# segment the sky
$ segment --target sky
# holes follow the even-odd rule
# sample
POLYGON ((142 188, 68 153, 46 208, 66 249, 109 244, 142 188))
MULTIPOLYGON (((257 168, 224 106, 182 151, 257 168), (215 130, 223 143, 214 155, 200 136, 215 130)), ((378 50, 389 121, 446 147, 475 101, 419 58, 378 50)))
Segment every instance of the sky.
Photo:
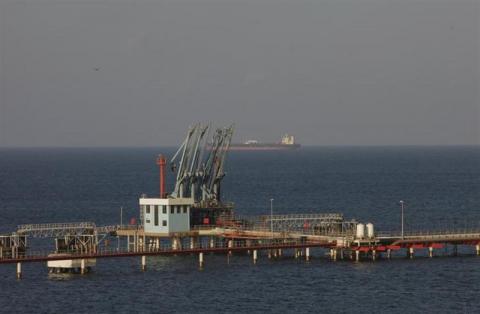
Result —
POLYGON ((0 0, 0 146, 173 146, 181 142, 189 125, 199 122, 212 122, 220 127, 235 123, 235 141, 254 139, 267 142, 278 141, 284 133, 293 133, 301 144, 309 145, 480 145, 480 1, 476 0, 0 0))

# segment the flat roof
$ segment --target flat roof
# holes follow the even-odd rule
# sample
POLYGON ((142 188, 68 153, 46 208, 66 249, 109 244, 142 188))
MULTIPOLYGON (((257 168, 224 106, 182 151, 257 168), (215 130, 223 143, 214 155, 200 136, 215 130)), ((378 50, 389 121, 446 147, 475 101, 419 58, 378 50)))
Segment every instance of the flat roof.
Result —
POLYGON ((139 204, 142 205, 193 205, 195 201, 191 198, 140 198, 139 200, 139 204))

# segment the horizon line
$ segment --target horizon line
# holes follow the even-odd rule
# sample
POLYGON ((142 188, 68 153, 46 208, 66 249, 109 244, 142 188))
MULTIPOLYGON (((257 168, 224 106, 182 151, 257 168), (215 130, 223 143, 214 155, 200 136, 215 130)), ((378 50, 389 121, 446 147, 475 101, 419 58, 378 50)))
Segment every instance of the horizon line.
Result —
MULTIPOLYGON (((99 145, 95 145, 65 146, 43 145, 33 146, 21 145, 17 146, 13 145, 0 145, 0 149, 65 149, 98 148, 113 148, 111 149, 120 148, 178 148, 180 145, 131 145, 133 146, 125 145, 126 146, 118 145, 107 145, 103 146, 99 145)), ((297 149, 308 148, 331 147, 401 147, 476 147, 480 146, 480 144, 301 144, 301 147, 297 149)))

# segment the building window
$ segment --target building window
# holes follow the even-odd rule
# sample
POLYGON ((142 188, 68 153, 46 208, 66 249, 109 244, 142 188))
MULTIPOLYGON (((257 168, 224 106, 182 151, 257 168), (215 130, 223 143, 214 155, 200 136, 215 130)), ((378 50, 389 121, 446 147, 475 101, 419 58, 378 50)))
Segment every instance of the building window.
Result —
POLYGON ((150 223, 150 220, 148 219, 146 219, 146 223, 150 223))
POLYGON ((166 227, 167 225, 167 220, 162 220, 162 226, 166 227))
POLYGON ((150 206, 149 205, 145 205, 145 212, 148 214, 150 214, 150 206))
POLYGON ((162 213, 165 214, 167 213, 167 209, 165 205, 163 205, 162 208, 162 213))
POLYGON ((187 208, 189 208, 185 205, 184 207, 183 205, 183 213, 186 214, 187 212, 187 208))
POLYGON ((154 211, 154 225, 157 226, 159 225, 159 210, 158 206, 155 206, 154 211))
POLYGON ((177 206, 177 214, 180 214, 181 212, 181 206, 177 206))
POLYGON ((173 214, 175 213, 175 209, 174 206, 170 206, 170 213, 173 214))

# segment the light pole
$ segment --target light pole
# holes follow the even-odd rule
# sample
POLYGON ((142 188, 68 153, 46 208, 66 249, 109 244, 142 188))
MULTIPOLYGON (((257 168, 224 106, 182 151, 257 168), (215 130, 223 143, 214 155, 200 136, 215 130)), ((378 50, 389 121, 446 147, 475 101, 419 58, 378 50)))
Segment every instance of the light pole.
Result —
POLYGON ((273 203, 274 199, 272 197, 270 200, 270 213, 271 229, 271 233, 273 239, 273 203))
POLYGON ((404 201, 402 200, 400 200, 401 208, 401 236, 403 240, 404 238, 404 201))
POLYGON ((123 226, 123 207, 121 207, 120 210, 120 226, 123 226))

